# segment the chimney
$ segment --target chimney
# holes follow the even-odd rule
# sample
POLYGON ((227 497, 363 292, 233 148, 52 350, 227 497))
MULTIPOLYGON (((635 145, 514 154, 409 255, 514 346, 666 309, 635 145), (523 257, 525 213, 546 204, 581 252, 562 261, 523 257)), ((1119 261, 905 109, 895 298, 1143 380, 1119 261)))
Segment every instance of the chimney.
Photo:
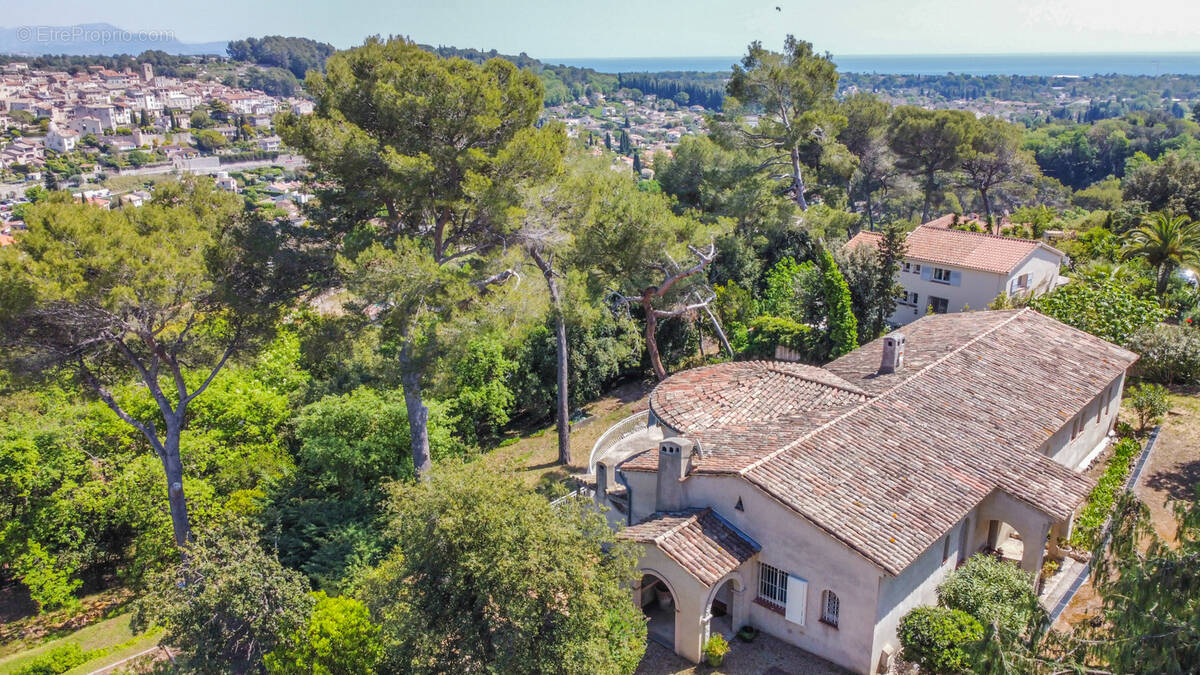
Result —
POLYGON ((904 357, 906 340, 902 333, 892 333, 883 337, 882 359, 878 375, 894 373, 902 369, 904 364, 904 357))
POLYGON ((694 445, 692 441, 684 437, 678 436, 660 442, 656 497, 656 511, 678 511, 684 507, 682 479, 686 476, 694 445))

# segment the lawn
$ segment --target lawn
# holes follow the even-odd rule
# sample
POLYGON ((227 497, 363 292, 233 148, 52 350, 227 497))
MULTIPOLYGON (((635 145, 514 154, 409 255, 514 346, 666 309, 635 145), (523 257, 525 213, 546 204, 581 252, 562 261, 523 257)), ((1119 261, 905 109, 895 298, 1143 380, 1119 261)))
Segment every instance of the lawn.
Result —
POLYGON ((516 435, 505 441, 503 445, 489 453, 487 461, 498 467, 511 464, 530 486, 536 486, 551 494, 560 489, 552 486, 559 484, 570 474, 585 471, 590 452, 596 441, 609 427, 632 414, 646 409, 650 385, 635 380, 619 386, 600 399, 584 407, 584 412, 589 416, 572 424, 571 446, 572 462, 570 468, 557 464, 557 432, 553 423, 516 435))
POLYGON ((126 613, 87 626, 66 636, 40 644, 30 649, 0 657, 0 675, 8 675, 53 648, 70 643, 78 644, 83 651, 102 650, 106 652, 68 672, 71 673, 88 673, 96 669, 113 663, 155 645, 158 639, 158 631, 138 635, 132 631, 130 625, 131 613, 126 613))

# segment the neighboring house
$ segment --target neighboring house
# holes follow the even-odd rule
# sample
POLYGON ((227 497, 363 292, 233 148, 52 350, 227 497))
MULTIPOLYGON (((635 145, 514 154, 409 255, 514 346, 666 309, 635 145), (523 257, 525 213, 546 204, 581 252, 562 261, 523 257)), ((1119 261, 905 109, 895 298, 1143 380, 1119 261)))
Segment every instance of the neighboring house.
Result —
POLYGON ((60 129, 57 124, 52 122, 49 126, 45 141, 46 147, 59 153, 68 153, 74 150, 80 138, 80 133, 69 129, 60 129))
MULTIPOLYGON (((897 278, 905 290, 888 322, 901 327, 928 313, 948 313, 984 309, 1001 294, 1013 296, 1044 293, 1066 282, 1058 274, 1064 257, 1062 252, 1042 242, 939 227, 935 222, 916 227, 906 238, 907 252, 897 278)), ((882 236, 879 232, 861 231, 845 245, 852 248, 862 245, 877 246, 882 236)))
POLYGON ((680 372, 660 383, 651 394, 641 429, 619 424, 601 439, 592 459, 597 500, 622 529, 619 536, 641 543, 640 576, 633 599, 648 611, 650 635, 695 662, 711 632, 731 633, 747 624, 858 673, 881 672, 898 652, 897 627, 902 616, 914 606, 936 603, 936 587, 961 562, 978 551, 998 551, 1035 575, 1047 555, 1058 556, 1057 541, 1069 535, 1074 515, 1095 483, 1080 472, 1106 446, 1116 419, 1126 372, 1137 355, 1028 309, 924 316, 902 331, 882 337, 820 368, 786 361, 730 362, 680 372))

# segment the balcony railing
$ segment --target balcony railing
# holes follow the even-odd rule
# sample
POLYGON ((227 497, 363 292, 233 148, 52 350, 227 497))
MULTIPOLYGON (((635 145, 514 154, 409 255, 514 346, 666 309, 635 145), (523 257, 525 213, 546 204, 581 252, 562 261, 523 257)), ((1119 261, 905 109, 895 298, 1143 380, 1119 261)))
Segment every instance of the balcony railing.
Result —
POLYGON ((613 425, 596 441, 589 457, 588 474, 595 474, 597 460, 623 439, 636 433, 649 426, 649 410, 647 409, 630 416, 613 425))

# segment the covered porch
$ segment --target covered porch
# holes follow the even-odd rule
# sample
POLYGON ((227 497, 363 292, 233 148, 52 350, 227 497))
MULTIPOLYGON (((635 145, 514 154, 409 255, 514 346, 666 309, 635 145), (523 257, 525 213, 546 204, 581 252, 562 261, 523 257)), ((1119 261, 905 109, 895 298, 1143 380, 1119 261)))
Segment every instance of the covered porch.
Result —
POLYGON ((977 545, 971 549, 993 554, 1016 565, 1034 577, 1035 583, 1039 588, 1043 567, 1047 560, 1061 561, 1063 557, 1058 541, 1069 536, 1072 524, 1070 515, 1065 519, 1058 519, 1002 492, 996 492, 983 502, 978 510, 979 521, 975 529, 977 545))
POLYGON ((633 601, 647 616, 649 638, 694 663, 701 661, 703 645, 713 633, 720 633, 731 640, 737 629, 746 624, 753 594, 746 591, 748 570, 759 550, 759 546, 709 509, 670 513, 659 513, 623 531, 620 536, 642 543, 643 551, 639 565, 642 575, 632 590, 633 601))

